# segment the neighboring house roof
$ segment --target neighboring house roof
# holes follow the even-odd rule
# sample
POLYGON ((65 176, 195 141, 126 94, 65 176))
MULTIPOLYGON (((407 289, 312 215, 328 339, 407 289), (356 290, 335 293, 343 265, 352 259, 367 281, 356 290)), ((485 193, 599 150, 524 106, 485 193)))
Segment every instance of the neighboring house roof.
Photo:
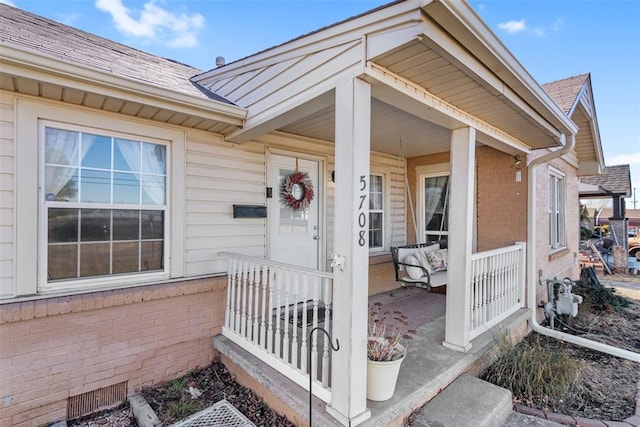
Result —
POLYGON ((0 83, 2 89, 30 94, 49 98, 171 123, 198 126, 206 130, 219 131, 221 126, 240 125, 247 112, 228 100, 191 81, 192 76, 199 74, 200 70, 178 62, 150 54, 36 15, 0 2, 0 59, 4 78, 0 83), (62 88, 75 89, 64 92, 62 88))
POLYGON ((585 187, 580 192, 580 197, 590 197, 594 198, 611 196, 615 195, 627 197, 631 197, 631 186, 630 169, 629 165, 617 165, 605 167, 603 174, 597 175, 580 177, 580 183, 591 187, 585 187))
POLYGON ((575 106, 580 91, 583 87, 589 77, 588 73, 579 75, 552 82, 546 83, 542 85, 543 89, 547 92, 568 116, 575 106))
MULTIPOLYGON (((636 224, 640 224, 640 209, 625 209, 625 216, 629 221, 629 225, 636 224)), ((613 209, 609 208, 605 208, 600 212, 599 219, 607 219, 613 216, 613 209)), ((603 222, 609 222, 607 221, 600 221, 603 222)))
POLYGON ((576 138, 575 151, 578 159, 578 176, 600 174, 604 166, 604 159, 601 144, 598 125, 593 96, 590 74, 586 73, 544 84, 541 87, 546 91, 562 110, 579 128, 576 138))

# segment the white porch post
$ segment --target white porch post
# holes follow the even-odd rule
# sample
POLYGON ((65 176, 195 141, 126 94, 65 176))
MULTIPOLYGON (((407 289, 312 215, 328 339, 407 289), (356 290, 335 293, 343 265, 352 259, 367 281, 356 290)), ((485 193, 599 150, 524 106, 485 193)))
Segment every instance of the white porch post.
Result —
POLYGON ((475 141, 476 133, 474 128, 467 127, 458 129, 452 131, 451 140, 451 184, 449 206, 449 226, 448 251, 450 267, 448 271, 448 281, 446 301, 446 317, 444 346, 460 351, 466 352, 471 348, 470 337, 470 312, 469 308, 471 291, 469 286, 471 273, 471 255, 473 236, 473 208, 475 189, 475 141))
POLYGON ((336 87, 335 130, 335 177, 334 252, 345 257, 344 269, 334 268, 333 325, 333 339, 339 339, 340 349, 332 354, 331 384, 332 398, 326 410, 344 425, 354 426, 371 417, 366 405, 366 351, 368 308, 368 260, 369 170, 370 143, 371 89, 368 83, 355 78, 336 87))

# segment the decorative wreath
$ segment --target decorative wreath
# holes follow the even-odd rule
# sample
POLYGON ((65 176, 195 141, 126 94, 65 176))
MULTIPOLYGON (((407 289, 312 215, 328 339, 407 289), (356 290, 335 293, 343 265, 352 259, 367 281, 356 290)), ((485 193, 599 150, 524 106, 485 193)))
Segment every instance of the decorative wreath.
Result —
POLYGON ((314 196, 314 190, 312 182, 307 173, 301 172, 296 172, 284 178, 280 190, 281 199, 284 204, 295 210, 304 209, 308 208, 314 196))

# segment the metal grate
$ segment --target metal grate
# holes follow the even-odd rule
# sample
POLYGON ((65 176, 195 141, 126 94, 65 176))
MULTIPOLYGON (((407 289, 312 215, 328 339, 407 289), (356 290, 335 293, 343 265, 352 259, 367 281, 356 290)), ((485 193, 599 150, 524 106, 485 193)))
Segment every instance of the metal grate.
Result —
POLYGON ((171 426, 172 427, 254 427, 256 426, 226 400, 221 400, 205 410, 201 411, 182 421, 171 426))
POLYGON ((115 384, 73 396, 69 397, 67 407, 67 420, 72 420, 89 414, 98 410, 106 409, 110 407, 118 405, 124 402, 127 396, 127 381, 115 384))

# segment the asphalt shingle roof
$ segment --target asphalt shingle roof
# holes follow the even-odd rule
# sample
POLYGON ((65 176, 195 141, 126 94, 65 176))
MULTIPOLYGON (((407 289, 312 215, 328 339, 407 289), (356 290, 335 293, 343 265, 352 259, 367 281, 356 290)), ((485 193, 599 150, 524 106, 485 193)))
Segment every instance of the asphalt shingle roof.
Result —
POLYGON ((146 83, 204 99, 209 99, 230 104, 231 102, 193 83, 188 79, 203 72, 202 71, 179 62, 153 55, 30 13, 0 2, 0 45, 11 45, 68 62, 86 66, 128 79, 146 83))
POLYGON ((586 80, 588 79, 589 75, 588 73, 571 77, 556 81, 543 84, 542 87, 553 100, 555 101, 565 114, 568 114, 575 103, 577 97, 586 80))
POLYGON ((614 194, 631 196, 631 186, 630 169, 629 165, 606 166, 603 174, 590 176, 580 177, 580 182, 587 184, 598 186, 614 194))

